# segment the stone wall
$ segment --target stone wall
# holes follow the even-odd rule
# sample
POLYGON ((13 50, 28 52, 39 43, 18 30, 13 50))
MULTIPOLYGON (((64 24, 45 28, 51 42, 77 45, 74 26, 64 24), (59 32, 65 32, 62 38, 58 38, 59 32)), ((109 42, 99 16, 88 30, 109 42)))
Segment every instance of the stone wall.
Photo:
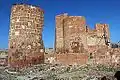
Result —
MULTIPOLYGON (((36 55, 41 57, 41 59, 39 59, 39 62, 44 61, 43 59, 44 55, 43 57, 44 51, 44 47, 42 38, 42 34, 44 18, 44 14, 43 10, 38 7, 30 5, 20 4, 16 4, 18 5, 13 5, 13 6, 11 10, 10 24, 9 41, 9 47, 8 62, 10 66, 14 65, 15 64, 19 64, 19 61, 23 61, 22 64, 24 64, 24 62, 27 62, 22 60, 27 60, 28 57, 35 57, 31 55, 36 55)), ((28 60, 32 60, 31 58, 28 60)))
POLYGON ((86 21, 85 23, 85 18, 81 16, 68 16, 68 18, 64 19, 64 49, 70 52, 79 52, 80 50, 79 46, 82 46, 83 42, 85 46, 85 42, 83 41, 86 41, 86 37, 85 39, 84 35, 80 34, 85 32, 85 27, 86 21))
POLYGON ((70 53, 66 54, 55 54, 55 62, 60 64, 67 65, 79 65, 86 64, 88 61, 88 56, 85 54, 81 54, 77 53, 73 54, 75 53, 70 53))
POLYGON ((102 48, 101 48, 95 53, 94 58, 94 62, 98 64, 102 64, 113 67, 120 67, 120 49, 118 48, 105 49, 104 47, 102 48))

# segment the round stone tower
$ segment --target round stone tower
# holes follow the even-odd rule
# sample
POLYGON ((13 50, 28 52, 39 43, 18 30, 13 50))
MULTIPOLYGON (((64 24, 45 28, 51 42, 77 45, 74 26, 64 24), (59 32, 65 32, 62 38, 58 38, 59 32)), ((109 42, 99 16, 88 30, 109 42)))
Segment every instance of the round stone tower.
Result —
POLYGON ((44 61, 44 47, 42 37, 42 32, 44 20, 44 14, 43 10, 38 7, 30 5, 20 4, 16 4, 15 6, 14 4, 11 10, 10 24, 9 39, 9 47, 8 62, 9 66, 13 67, 17 67, 30 66, 28 65, 43 63, 44 61))

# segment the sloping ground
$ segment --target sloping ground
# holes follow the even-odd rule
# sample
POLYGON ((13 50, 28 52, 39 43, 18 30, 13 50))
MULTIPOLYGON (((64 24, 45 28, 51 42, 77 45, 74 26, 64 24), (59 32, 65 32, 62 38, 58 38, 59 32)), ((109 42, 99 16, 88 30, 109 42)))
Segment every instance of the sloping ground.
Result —
POLYGON ((72 66, 68 66, 56 65, 46 64, 42 64, 40 65, 36 65, 30 68, 24 69, 23 68, 20 72, 19 70, 19 74, 11 74, 7 73, 7 75, 2 73, 1 72, 0 77, 2 74, 2 78, 3 76, 8 78, 4 79, 0 79, 3 80, 100 80, 101 77, 105 76, 109 78, 110 80, 114 80, 114 77, 113 77, 116 71, 120 69, 116 69, 108 67, 107 67, 100 65, 92 66, 92 65, 76 66, 78 65, 72 66))

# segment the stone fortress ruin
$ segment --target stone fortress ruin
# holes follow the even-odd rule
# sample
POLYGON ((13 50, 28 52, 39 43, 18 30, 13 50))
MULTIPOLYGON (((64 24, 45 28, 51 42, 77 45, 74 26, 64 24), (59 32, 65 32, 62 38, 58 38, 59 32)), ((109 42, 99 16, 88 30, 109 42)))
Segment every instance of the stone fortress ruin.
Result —
MULTIPOLYGON (((48 55, 48 57, 51 63, 57 63, 70 65, 77 64, 85 64, 89 62, 89 58, 93 57, 92 58, 92 63, 105 64, 116 64, 116 65, 120 63, 120 50, 118 49, 112 49, 110 43, 110 38, 109 25, 107 24, 97 23, 94 30, 90 29, 90 28, 87 24, 86 26, 86 21, 84 17, 82 16, 70 16, 66 13, 58 15, 55 18, 56 22, 55 37, 55 48, 53 56, 52 55, 50 59, 48 55)), ((17 4, 13 6, 11 10, 10 24, 9 39, 8 59, 8 65, 11 67, 15 67, 15 68, 19 67, 21 68, 25 66, 30 66, 34 64, 37 64, 44 63, 45 57, 46 57, 45 50, 42 38, 42 34, 44 21, 44 11, 40 8, 36 6, 29 5, 23 4, 17 4)))
POLYGON ((55 41, 55 52, 59 54, 54 55, 56 56, 56 60, 58 63, 74 65, 72 64, 85 64, 89 62, 90 59, 91 61, 91 63, 100 64, 111 65, 116 66, 114 65, 119 65, 120 61, 120 52, 119 48, 114 49, 114 48, 111 47, 110 38, 109 26, 108 24, 98 23, 96 24, 94 29, 92 30, 87 24, 86 26, 86 21, 84 17, 82 16, 70 16, 66 13, 58 15, 55 17, 56 21, 56 29, 55 34, 56 32, 55 41))

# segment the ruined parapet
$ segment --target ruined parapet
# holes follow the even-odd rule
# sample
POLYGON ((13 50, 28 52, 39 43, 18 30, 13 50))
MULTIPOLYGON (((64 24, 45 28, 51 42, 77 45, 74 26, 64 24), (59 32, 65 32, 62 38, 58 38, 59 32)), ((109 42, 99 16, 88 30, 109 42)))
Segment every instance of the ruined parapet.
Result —
POLYGON ((98 23, 95 25, 95 29, 99 32, 103 33, 105 29, 105 33, 106 31, 108 38, 110 36, 109 29, 109 25, 107 24, 98 23))
POLYGON ((21 66, 26 65, 39 63, 43 63, 44 61, 44 47, 42 37, 42 33, 44 18, 44 14, 43 10, 38 7, 30 5, 20 4, 16 5, 13 5, 12 9, 11 10, 10 24, 9 41, 9 50, 8 61, 9 65, 15 67, 21 65, 21 66))
POLYGON ((100 24, 96 24, 95 28, 97 31, 97 36, 102 36, 105 40, 105 45, 109 45, 110 39, 110 38, 109 25, 107 24, 102 24, 98 23, 100 24), (107 44, 107 42, 108 42, 108 43, 107 44))
POLYGON ((110 35, 109 28, 108 24, 99 24, 101 23, 95 25, 95 29, 88 32, 87 35, 87 40, 88 50, 91 52, 93 52, 104 46, 107 47, 111 48, 110 47, 110 35))

